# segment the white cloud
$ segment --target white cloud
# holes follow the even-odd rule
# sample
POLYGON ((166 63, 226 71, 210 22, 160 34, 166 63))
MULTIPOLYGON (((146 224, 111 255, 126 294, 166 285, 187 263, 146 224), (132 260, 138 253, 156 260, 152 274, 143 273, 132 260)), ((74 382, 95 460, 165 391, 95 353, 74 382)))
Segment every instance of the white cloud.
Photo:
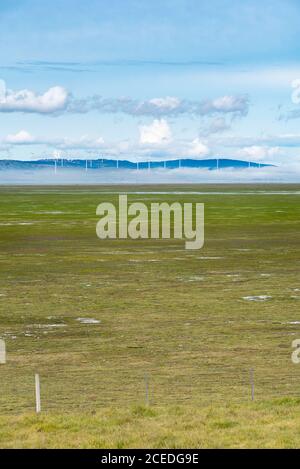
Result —
POLYGON ((86 135, 84 135, 77 139, 64 138, 56 137, 38 137, 34 136, 24 129, 14 134, 10 134, 3 138, 1 142, 5 144, 13 146, 16 145, 29 145, 27 144, 36 145, 45 145, 51 148, 55 147, 56 150, 73 150, 81 149, 83 150, 104 148, 104 139, 101 137, 92 138, 86 135))
POLYGON ((208 155, 209 151, 208 147, 202 142, 198 139, 200 138, 195 138, 189 145, 188 143, 188 148, 186 153, 188 157, 189 156, 194 157, 199 157, 208 155))
POLYGON ((257 161, 269 159, 273 159, 274 157, 279 156, 281 155, 282 151, 279 147, 270 147, 266 146, 252 145, 254 146, 245 147, 238 150, 237 155, 244 158, 250 159, 253 161, 257 161))
MULTIPOLYGON (((292 80, 291 84, 292 90, 291 96, 291 100, 293 104, 298 105, 300 104, 300 79, 298 78, 293 80, 292 80)), ((294 107, 296 108, 289 109, 280 113, 278 118, 280 119, 278 120, 285 120, 287 121, 291 119, 296 119, 300 117, 300 111, 299 106, 294 107)))
MULTIPOLYGON (((90 171, 88 172, 75 170, 63 171, 58 171, 57 177, 53 178, 53 169, 34 171, 2 171, 1 176, 1 184, 58 184, 58 178, 60 184, 86 184, 91 183, 95 184, 122 183, 126 182, 134 184, 165 183, 222 183, 261 183, 272 182, 276 183, 289 182, 300 183, 300 164, 277 167, 249 168, 240 170, 228 168, 217 171, 213 171, 205 169, 191 168, 179 168, 171 170, 157 169, 151 169, 150 171, 122 170, 90 171)), ((290 188, 292 193, 294 188, 290 188)))
POLYGON ((238 96, 226 95, 221 97, 203 102, 200 108, 202 115, 208 114, 231 114, 234 116, 239 116, 246 115, 248 111, 248 107, 249 105, 247 96, 238 96))
POLYGON ((249 101, 247 96, 224 96, 211 100, 205 100, 199 101, 184 99, 180 99, 177 97, 158 97, 142 101, 131 98, 104 98, 98 95, 82 98, 83 99, 70 98, 68 105, 68 111, 75 113, 84 113, 95 110, 102 113, 122 113, 134 116, 152 116, 156 118, 161 118, 164 116, 178 117, 182 115, 198 116, 217 115, 231 115, 232 117, 243 116, 247 114, 249 106, 249 101))
POLYGON ((181 100, 179 98, 175 97, 167 97, 163 98, 154 98, 149 100, 149 103, 157 107, 158 108, 166 110, 173 110, 177 109, 180 105, 181 104, 181 100))
POLYGON ((49 88, 46 92, 39 94, 32 90, 24 89, 16 91, 8 89, 4 81, 0 79, 0 112, 22 112, 46 114, 62 112, 77 113, 86 113, 92 111, 97 111, 101 113, 116 114, 121 113, 133 116, 151 116, 157 119, 168 116, 177 117, 184 115, 196 116, 221 115, 227 114, 233 117, 244 116, 248 113, 249 104, 247 96, 234 96, 226 95, 210 100, 207 99, 199 101, 195 100, 181 99, 175 96, 157 97, 147 100, 140 100, 126 97, 116 98, 104 98, 99 95, 88 96, 79 99, 72 96, 63 86, 56 86, 49 88))
POLYGON ((300 79, 296 79, 292 81, 291 85, 293 89, 292 96, 291 94, 291 99, 294 104, 300 104, 300 79))
POLYGON ((209 122, 207 126, 201 128, 200 131, 201 135, 205 136, 209 136, 215 134, 219 134, 226 131, 230 129, 231 127, 223 116, 215 116, 217 117, 213 117, 211 121, 209 122))
POLYGON ((16 144, 16 145, 29 144, 35 143, 36 141, 35 137, 33 137, 30 133, 25 130, 21 130, 15 134, 9 134, 4 140, 5 143, 16 144))
POLYGON ((223 96, 212 101, 213 108, 217 110, 226 112, 234 110, 240 107, 240 100, 237 100, 237 98, 233 96, 223 96))
POLYGON ((1 79, 0 88, 0 112, 23 112, 47 114, 64 110, 67 106, 69 95, 66 89, 60 86, 56 86, 49 88, 44 94, 38 94, 33 91, 26 89, 15 91, 6 88, 5 82, 1 79))
POLYGON ((172 135, 170 127, 165 119, 154 119, 151 125, 143 125, 139 127, 140 135, 140 143, 143 145, 147 144, 154 145, 160 145, 169 143, 172 139, 172 135))
POLYGON ((95 149, 103 148, 104 146, 104 140, 102 137, 92 138, 86 135, 82 135, 79 139, 73 139, 65 138, 59 141, 57 141, 57 145, 62 149, 69 150, 76 149, 80 150, 80 149, 84 150, 85 149, 95 149))

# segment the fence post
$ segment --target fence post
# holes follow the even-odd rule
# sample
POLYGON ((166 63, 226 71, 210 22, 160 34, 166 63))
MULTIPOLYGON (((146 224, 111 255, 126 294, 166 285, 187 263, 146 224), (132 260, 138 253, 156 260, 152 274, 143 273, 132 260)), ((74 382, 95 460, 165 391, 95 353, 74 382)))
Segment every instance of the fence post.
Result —
POLYGON ((250 376, 251 392, 251 400, 254 401, 254 370, 252 367, 250 370, 250 376))
POLYGON ((6 345, 4 340, 2 339, 0 339, 0 364, 5 364, 6 362, 6 345))
POLYGON ((39 374, 35 374, 35 387, 36 405, 36 413, 38 413, 41 411, 41 407, 40 390, 40 381, 39 374))
POLYGON ((149 406, 150 401, 149 398, 149 378, 147 374, 145 374, 145 396, 146 406, 149 406))

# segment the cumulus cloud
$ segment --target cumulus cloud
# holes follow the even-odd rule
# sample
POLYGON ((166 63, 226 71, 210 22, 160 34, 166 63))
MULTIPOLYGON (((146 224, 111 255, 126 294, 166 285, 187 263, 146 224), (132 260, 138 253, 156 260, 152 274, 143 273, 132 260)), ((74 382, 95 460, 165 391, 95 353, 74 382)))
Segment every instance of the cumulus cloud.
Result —
POLYGON ((209 123, 209 125, 201 129, 201 133, 202 135, 207 136, 214 134, 218 134, 226 131, 230 129, 231 127, 223 116, 215 116, 209 123))
POLYGON ((155 106, 160 109, 168 111, 177 109, 180 105, 180 99, 176 97, 166 97, 164 98, 154 98, 149 100, 149 104, 155 106))
POLYGON ((130 98, 104 98, 98 95, 95 95, 90 97, 79 99, 74 98, 70 99, 68 106, 68 111, 76 113, 85 113, 94 110, 103 113, 122 113, 134 116, 150 116, 158 118, 167 116, 176 117, 184 114, 197 116, 218 115, 223 115, 228 114, 234 117, 239 117, 244 116, 248 113, 249 101, 247 96, 223 96, 215 99, 198 101, 193 100, 181 99, 177 97, 159 97, 146 100, 138 100, 130 98))
POLYGON ((172 139, 172 135, 170 127, 165 119, 156 119, 149 125, 143 125, 139 127, 140 135, 140 142, 142 145, 147 144, 160 145, 169 143, 172 139))
POLYGON ((300 104, 300 79, 296 79, 292 81, 291 86, 293 90, 292 92, 291 99, 294 104, 300 104))
POLYGON ((44 137, 40 136, 38 137, 34 136, 26 130, 21 130, 14 134, 9 134, 0 141, 2 143, 10 146, 19 145, 45 145, 51 148, 55 147, 57 151, 60 150, 85 150, 94 149, 96 150, 104 147, 105 143, 103 138, 101 136, 94 138, 84 135, 77 139, 66 138, 56 137, 44 137))
POLYGON ((15 134, 10 134, 5 137, 4 142, 6 143, 20 145, 28 144, 32 144, 36 142, 36 139, 30 133, 25 130, 21 130, 15 134))
POLYGON ((248 101, 247 97, 243 96, 222 96, 222 97, 215 99, 211 101, 207 101, 206 106, 207 109, 212 112, 233 113, 237 113, 244 114, 248 109, 248 101))
POLYGON ((200 157, 205 156, 209 154, 209 149, 206 144, 205 144, 197 138, 192 141, 192 142, 188 144, 188 149, 187 147, 186 155, 192 157, 200 157))
POLYGON ((60 86, 55 86, 50 88, 42 94, 38 94, 33 91, 26 89, 15 91, 6 88, 5 82, 1 79, 0 88, 0 112, 22 112, 46 114, 53 113, 66 109, 69 96, 69 94, 66 89, 60 86))
MULTIPOLYGON (((291 85, 292 90, 291 97, 291 102, 296 105, 300 105, 300 80, 299 78, 292 80, 291 85)), ((288 121, 292 119, 296 119, 300 117, 300 111, 299 106, 296 106, 296 107, 280 113, 279 116, 279 120, 283 120, 288 121)))
POLYGON ((86 113, 91 111, 95 111, 112 114, 122 113, 132 116, 150 116, 158 119, 166 116, 177 117, 184 114, 194 116, 199 116, 230 115, 232 118, 244 116, 248 113, 249 103, 248 97, 244 95, 242 96, 226 95, 212 99, 202 100, 194 100, 182 99, 172 96, 160 97, 156 97, 146 100, 140 100, 128 97, 112 98, 105 98, 99 95, 77 98, 73 96, 63 86, 53 86, 43 93, 39 94, 34 91, 26 89, 15 91, 7 88, 4 81, 0 79, 0 112, 24 112, 46 114, 51 114, 63 112, 76 113, 86 113))
POLYGON ((268 159, 273 159, 277 156, 279 156, 282 154, 282 150, 278 147, 271 147, 265 146, 253 145, 251 146, 242 148, 238 150, 237 155, 244 158, 249 159, 252 161, 260 161, 268 159))

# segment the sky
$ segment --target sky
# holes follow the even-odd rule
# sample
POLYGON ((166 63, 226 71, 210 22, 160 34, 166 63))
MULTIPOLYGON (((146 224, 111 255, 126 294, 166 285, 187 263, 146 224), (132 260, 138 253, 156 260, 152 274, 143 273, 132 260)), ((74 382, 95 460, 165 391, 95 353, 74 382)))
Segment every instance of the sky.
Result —
POLYGON ((94 158, 105 157, 136 160, 159 160, 186 157, 198 158, 227 157, 275 164, 300 173, 300 47, 300 2, 296 0, 132 0, 53 0, 46 2, 35 0, 0 0, 0 158, 31 160, 48 157, 75 158, 94 158))

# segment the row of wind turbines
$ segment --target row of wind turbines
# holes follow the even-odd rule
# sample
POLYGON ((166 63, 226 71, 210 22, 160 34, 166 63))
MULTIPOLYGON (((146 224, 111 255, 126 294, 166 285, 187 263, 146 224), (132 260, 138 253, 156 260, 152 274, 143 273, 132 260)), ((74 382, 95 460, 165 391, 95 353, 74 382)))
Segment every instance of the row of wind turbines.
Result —
MULTIPOLYGON (((59 167, 63 168, 64 167, 64 163, 67 159, 68 158, 63 158, 59 152, 54 152, 53 156, 54 162, 54 173, 57 174, 58 168, 59 167)), ((86 159, 85 170, 85 172, 88 172, 88 170, 93 168, 93 159, 86 159)), ((141 169, 141 165, 146 163, 137 161, 136 164, 136 168, 137 170, 141 169)), ((219 162, 220 158, 216 158, 216 169, 219 170, 220 166, 219 162)), ((178 158, 178 168, 182 168, 182 160, 178 158)), ((151 162, 149 159, 147 162, 147 169, 150 170, 151 168, 151 162)), ((167 160, 164 160, 163 164, 163 168, 167 170, 167 160)), ((119 164, 120 160, 116 158, 116 169, 119 169, 119 164)), ((248 168, 251 168, 251 163, 249 160, 248 164, 248 168)), ((262 163, 258 163, 258 167, 260 168, 262 163)), ((104 158, 102 158, 102 163, 104 162, 104 158)))

